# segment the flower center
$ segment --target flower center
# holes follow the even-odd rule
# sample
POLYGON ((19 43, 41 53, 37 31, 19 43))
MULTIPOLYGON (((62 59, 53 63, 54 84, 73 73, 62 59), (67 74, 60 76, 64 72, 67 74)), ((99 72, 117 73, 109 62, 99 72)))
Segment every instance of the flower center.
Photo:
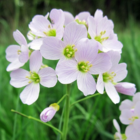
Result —
POLYGON ((109 81, 113 83, 114 84, 115 84, 113 79, 115 79, 113 78, 117 75, 116 74, 115 72, 110 72, 112 73, 105 72, 107 73, 103 73, 103 81, 106 83, 109 81))
POLYGON ((92 64, 89 64, 89 61, 85 62, 86 61, 82 61, 78 63, 78 70, 84 73, 87 73, 90 69, 92 66, 92 64))
POLYGON ((95 38, 94 39, 99 42, 101 43, 109 38, 110 37, 102 37, 106 32, 107 31, 102 31, 102 33, 101 31, 99 36, 95 36, 95 38))
POLYGON ((45 35, 50 36, 54 36, 55 38, 56 34, 56 30, 55 29, 51 29, 47 32, 43 32, 45 35))
POLYGON ((129 119, 132 123, 137 119, 139 119, 139 117, 137 116, 133 116, 130 118, 129 119))
POLYGON ((75 51, 76 53, 77 49, 74 49, 74 46, 76 45, 68 45, 64 48, 63 53, 66 58, 71 58, 75 56, 75 51))
POLYGON ((21 50, 18 50, 17 53, 19 56, 21 54, 21 50))
POLYGON ((39 83, 40 82, 40 78, 38 74, 35 72, 31 72, 30 70, 30 77, 26 76, 26 78, 28 78, 30 80, 29 83, 34 82, 35 83, 39 83))

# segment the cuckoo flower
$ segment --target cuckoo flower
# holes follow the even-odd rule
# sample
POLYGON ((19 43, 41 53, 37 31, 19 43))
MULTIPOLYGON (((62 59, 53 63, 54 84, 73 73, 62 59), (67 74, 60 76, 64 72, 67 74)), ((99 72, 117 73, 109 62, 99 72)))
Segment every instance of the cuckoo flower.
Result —
POLYGON ((29 25, 30 30, 28 34, 29 38, 30 39, 34 39, 30 44, 31 48, 37 50, 39 50, 41 45, 42 45, 43 39, 43 38, 48 37, 55 37, 59 39, 62 39, 64 30, 63 24, 64 26, 64 15, 62 11, 62 10, 53 9, 50 14, 50 18, 52 22, 52 23, 44 16, 42 15, 38 15, 34 16, 32 20, 29 25))
POLYGON ((28 61, 29 57, 29 51, 26 39, 25 38, 19 30, 17 30, 13 32, 13 36, 15 40, 19 45, 10 45, 6 50, 6 59, 10 62, 12 62, 8 65, 7 70, 7 71, 11 71, 17 69, 22 66, 28 61))
POLYGON ((140 101, 138 102, 137 102, 133 108, 129 109, 125 109, 121 110, 121 112, 120 119, 123 124, 132 124, 136 121, 134 120, 140 119, 140 110, 139 112, 140 105, 140 101))
POLYGON ((139 140, 140 138, 140 119, 139 119, 135 120, 135 122, 133 124, 126 127, 126 131, 125 131, 127 138, 127 140, 139 140))
POLYGON ((105 72, 106 71, 111 67, 111 63, 108 55, 104 53, 102 53, 98 54, 98 48, 97 43, 93 40, 83 39, 77 44, 77 48, 78 50, 75 54, 75 59, 67 60, 63 61, 59 61, 56 68, 56 72, 58 76, 58 80, 63 84, 68 84, 73 82, 76 80, 77 80, 78 88, 83 92, 85 96, 91 94, 93 94, 96 90, 96 84, 92 74, 94 75, 105 72))
POLYGON ((84 12, 80 12, 77 16, 76 14, 75 19, 72 14, 66 11, 64 12, 65 18, 65 26, 66 26, 71 22, 75 21, 79 24, 82 24, 86 26, 87 27, 88 27, 87 20, 87 19, 90 15, 90 13, 86 11, 84 12))
POLYGON ((117 52, 113 51, 109 51, 107 54, 109 55, 112 62, 112 67, 106 72, 102 74, 99 74, 99 76, 97 82, 97 88, 98 92, 103 93, 104 89, 104 86, 107 93, 110 98, 114 103, 118 103, 120 100, 120 98, 117 92, 117 91, 119 92, 124 91, 121 93, 128 95, 134 95, 135 91, 135 87, 134 85, 132 89, 129 93, 128 90, 129 89, 131 89, 131 84, 128 83, 128 85, 130 85, 130 87, 128 86, 124 86, 124 83, 119 83, 119 87, 120 85, 122 89, 120 90, 119 91, 117 87, 116 87, 118 82, 123 80, 126 76, 127 74, 126 65, 127 64, 123 63, 118 64, 118 63, 120 59, 120 54, 117 52))
POLYGON ((122 45, 122 43, 118 41, 116 33, 115 35, 113 29, 114 25, 113 27, 113 22, 107 19, 107 17, 102 17, 100 12, 96 12, 98 13, 95 13, 95 17, 89 16, 88 19, 88 37, 89 39, 93 39, 97 41, 99 46, 99 50, 104 51, 102 52, 107 52, 111 50, 116 51, 120 53, 121 53, 122 45))
POLYGON ((47 87, 52 87, 56 85, 57 79, 55 72, 52 68, 48 67, 40 69, 41 67, 42 61, 42 57, 39 51, 35 51, 31 54, 30 61, 30 72, 27 71, 23 69, 18 69, 10 73, 11 79, 10 84, 15 87, 19 88, 25 86, 26 86, 22 92, 21 91, 20 98, 24 104, 28 104, 29 105, 35 102, 37 99, 39 95, 40 87, 39 83, 44 86, 47 87))
POLYGON ((121 134, 120 126, 119 126, 118 122, 114 119, 113 118, 113 122, 115 129, 116 127, 117 132, 115 133, 114 138, 116 140, 126 140, 126 138, 127 138, 125 134, 121 134))
POLYGON ((54 116, 55 114, 59 109, 59 105, 55 103, 52 104, 48 107, 43 110, 40 115, 40 117, 41 121, 46 122, 50 121, 54 116))
POLYGON ((79 25, 75 22, 73 22, 71 23, 65 27, 64 35, 63 37, 63 41, 56 38, 51 37, 47 38, 44 39, 43 44, 41 47, 40 51, 43 57, 50 60, 56 60, 60 59, 61 60, 70 59, 74 58, 75 54, 75 53, 77 50, 77 44, 82 38, 86 38, 87 34, 86 27, 83 25, 79 25))

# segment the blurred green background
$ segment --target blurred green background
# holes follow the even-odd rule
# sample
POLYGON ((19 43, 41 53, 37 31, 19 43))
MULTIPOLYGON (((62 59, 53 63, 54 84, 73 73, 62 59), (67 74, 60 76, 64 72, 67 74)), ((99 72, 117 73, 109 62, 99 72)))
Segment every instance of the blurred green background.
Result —
MULTIPOLYGON (((14 30, 18 29, 26 36, 28 30, 28 25, 34 15, 39 14, 45 15, 48 12, 53 8, 56 8, 71 12, 75 15, 82 11, 89 11, 93 16, 96 9, 102 9, 105 15, 112 19, 115 25, 115 31, 118 35, 119 40, 123 43, 123 48, 121 62, 127 62, 128 76, 124 81, 135 83, 138 91, 140 91, 140 81, 139 83, 140 75, 140 5, 140 1, 138 0, 129 1, 125 0, 56 0, 10 0, 0 0, 0 69, 0 140, 43 140, 41 139, 50 140, 59 140, 60 136, 55 133, 52 129, 37 122, 33 121, 11 112, 11 109, 14 109, 27 115, 33 116, 39 118, 40 113, 43 109, 51 104, 51 103, 56 102, 65 94, 65 85, 61 85, 58 81, 56 87, 48 89, 43 87, 41 87, 40 95, 37 101, 33 104, 29 106, 22 104, 19 98, 19 95, 23 88, 17 89, 13 87, 9 84, 10 78, 10 73, 6 72, 6 68, 9 63, 5 60, 5 49, 10 45, 16 43, 13 38, 12 34, 14 30)), ((100 96, 89 99, 84 102, 80 103, 75 106, 71 108, 69 126, 68 136, 68 140, 112 140, 113 136, 116 131, 112 123, 113 118, 118 120, 123 133, 126 127, 120 123, 119 118, 120 113, 119 108, 120 104, 114 105, 108 97, 107 95, 100 95, 100 96)), ((63 101, 60 105, 61 108, 50 123, 57 127, 61 127, 62 120, 61 115, 63 111, 64 103, 63 101)), ((77 84, 73 82, 71 92, 71 102, 80 99, 84 97, 82 93, 77 89, 77 84)), ((56 62, 48 61, 47 64, 55 68, 56 62)), ((131 99, 131 97, 124 95, 120 94, 121 101, 127 98, 131 99)), ((26 68, 28 69, 28 64, 26 64, 26 68)))

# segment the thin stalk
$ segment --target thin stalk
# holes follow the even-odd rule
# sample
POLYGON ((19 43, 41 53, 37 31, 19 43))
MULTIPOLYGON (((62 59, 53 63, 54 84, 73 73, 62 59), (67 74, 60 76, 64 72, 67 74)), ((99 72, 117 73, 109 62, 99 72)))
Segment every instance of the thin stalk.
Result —
POLYGON ((70 84, 67 85, 66 95, 67 93, 66 99, 66 103, 64 113, 64 118, 63 127, 63 131, 62 140, 66 140, 67 138, 68 124, 69 120, 70 106, 70 84))
POLYGON ((71 106, 72 106, 78 103, 88 99, 94 97, 98 95, 102 95, 99 93, 95 93, 97 94, 94 94, 90 96, 88 96, 82 99, 78 100, 70 105, 71 106))
POLYGON ((59 103, 67 96, 69 95, 67 94, 66 94, 57 102, 57 104, 61 104, 59 103))
POLYGON ((54 130, 58 132, 62 135, 62 132, 60 130, 53 126, 47 123, 43 122, 40 120, 31 116, 28 116, 24 114, 19 112, 12 109, 11 111, 20 115, 29 119, 31 119, 41 123, 50 127, 54 130))

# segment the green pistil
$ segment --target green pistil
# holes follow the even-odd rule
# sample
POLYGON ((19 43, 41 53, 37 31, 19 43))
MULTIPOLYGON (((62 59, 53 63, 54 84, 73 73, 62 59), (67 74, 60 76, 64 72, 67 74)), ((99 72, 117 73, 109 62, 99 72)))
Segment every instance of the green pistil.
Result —
POLYGON ((78 49, 74 49, 74 46, 76 45, 68 45, 64 48, 63 53, 66 58, 70 58, 74 57, 75 53, 77 50, 78 49))
POLYGON ((40 78, 38 74, 35 72, 30 72, 30 77, 27 76, 26 78, 27 78, 30 80, 29 83, 35 82, 33 83, 39 83, 40 82, 40 78))
POLYGON ((136 119, 140 119, 139 118, 138 116, 133 116, 130 118, 128 119, 132 121, 132 124, 136 119))
POLYGON ((28 36, 31 36, 34 40, 36 37, 37 36, 30 31, 28 32, 28 36))
POLYGON ((103 36, 106 32, 107 31, 103 31, 99 33, 101 34, 99 36, 95 36, 94 39, 99 42, 101 43, 109 38, 110 37, 103 37, 102 39, 102 34, 103 36))
POLYGON ((45 35, 50 36, 54 36, 55 38, 56 34, 56 30, 55 29, 51 29, 47 32, 44 32, 45 35))
POLYGON ((125 134, 120 135, 122 136, 122 140, 127 140, 127 138, 125 134))
POLYGON ((86 21, 84 20, 82 21, 78 19, 75 19, 75 21, 79 24, 85 25, 87 29, 87 26, 88 28, 86 21))
POLYGON ((115 84, 113 80, 116 75, 114 72, 109 73, 107 72, 105 73, 103 73, 103 80, 106 84, 109 80, 110 81, 114 84, 115 84))
POLYGON ((82 61, 78 63, 78 70, 84 73, 88 72, 92 66, 92 64, 89 64, 88 60, 87 62, 82 61))

